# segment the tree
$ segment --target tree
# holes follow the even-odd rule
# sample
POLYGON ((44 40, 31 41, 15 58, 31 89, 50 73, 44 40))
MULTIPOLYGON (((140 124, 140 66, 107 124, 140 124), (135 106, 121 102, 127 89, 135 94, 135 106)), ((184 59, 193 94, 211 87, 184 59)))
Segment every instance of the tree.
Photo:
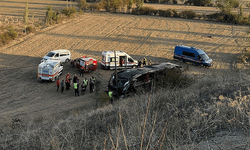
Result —
POLYGON ((26 32, 26 28, 28 24, 28 19, 29 11, 28 6, 28 2, 26 2, 26 6, 23 18, 24 18, 25 30, 25 34, 26 32))
POLYGON ((50 23, 52 23, 53 15, 52 7, 49 5, 47 6, 46 17, 46 23, 52 24, 50 23))
POLYGON ((128 8, 129 12, 130 12, 131 9, 133 4, 133 0, 129 0, 127 8, 128 8))
POLYGON ((110 7, 114 9, 116 13, 116 10, 122 7, 123 5, 123 1, 121 0, 110 0, 110 7))
POLYGON ((136 0, 136 6, 137 10, 140 10, 143 6, 144 0, 136 0))
POLYGON ((77 4, 77 5, 79 8, 80 9, 84 11, 84 12, 88 9, 88 5, 86 1, 87 0, 79 0, 77 4))
POLYGON ((231 11, 234 7, 235 8, 239 7, 239 1, 237 0, 217 0, 216 2, 216 6, 223 12, 227 13, 231 13, 231 11))

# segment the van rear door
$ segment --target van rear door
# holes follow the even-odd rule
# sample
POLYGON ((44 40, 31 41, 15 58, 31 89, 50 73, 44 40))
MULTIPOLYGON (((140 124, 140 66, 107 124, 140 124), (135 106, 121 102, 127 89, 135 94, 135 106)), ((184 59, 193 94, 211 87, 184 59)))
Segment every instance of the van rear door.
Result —
MULTIPOLYGON (((109 63, 110 61, 110 69, 113 68, 115 68, 115 57, 111 57, 108 59, 110 59, 109 63)), ((119 60, 117 56, 116 59, 116 65, 118 66, 119 65, 118 60, 119 60)))

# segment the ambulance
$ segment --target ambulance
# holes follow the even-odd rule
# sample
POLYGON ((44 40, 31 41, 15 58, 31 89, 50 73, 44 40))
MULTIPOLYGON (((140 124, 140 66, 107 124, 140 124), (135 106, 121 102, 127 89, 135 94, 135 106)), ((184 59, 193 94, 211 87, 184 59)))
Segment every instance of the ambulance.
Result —
POLYGON ((77 58, 71 61, 71 65, 76 68, 80 69, 84 69, 84 72, 91 72, 96 70, 97 68, 97 60, 93 58, 84 56, 81 58, 77 58))
POLYGON ((102 57, 101 64, 102 68, 107 69, 115 69, 115 63, 117 68, 117 69, 128 68, 133 68, 138 67, 138 61, 134 59, 129 55, 126 53, 122 51, 103 51, 102 53, 102 57), (115 52, 116 54, 116 59, 115 57, 115 52), (115 61, 116 60, 116 63, 115 61))
POLYGON ((37 78, 40 80, 46 80, 54 82, 59 76, 60 75, 62 74, 63 70, 63 66, 61 64, 60 60, 47 60, 42 62, 38 65, 38 69, 37 78))

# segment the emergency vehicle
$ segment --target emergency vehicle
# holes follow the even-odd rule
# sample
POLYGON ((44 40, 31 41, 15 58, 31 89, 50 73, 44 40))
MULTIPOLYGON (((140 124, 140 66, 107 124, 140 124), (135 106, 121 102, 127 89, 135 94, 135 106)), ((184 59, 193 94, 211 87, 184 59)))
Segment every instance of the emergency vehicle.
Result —
POLYGON ((95 71, 97 68, 97 60, 93 58, 84 56, 81 58, 77 58, 71 61, 71 63, 73 66, 74 67, 79 69, 83 68, 84 70, 84 72, 88 72, 95 71))
POLYGON ((111 51, 103 51, 102 54, 102 59, 101 64, 102 68, 107 69, 115 69, 115 52, 116 54, 116 65, 117 69, 128 68, 134 68, 138 66, 138 61, 134 59, 129 55, 126 53, 122 51, 115 51, 117 52, 111 51))
POLYGON ((48 60, 41 62, 38 66, 38 71, 37 75, 38 79, 43 80, 53 81, 54 82, 58 76, 62 74, 63 70, 63 66, 61 64, 60 60, 48 60))
POLYGON ((189 62, 193 64, 201 66, 201 67, 208 66, 208 67, 213 66, 213 62, 212 59, 210 59, 204 51, 198 48, 192 47, 182 45, 178 45, 175 47, 174 54, 173 58, 176 59, 180 60, 180 62, 189 62))

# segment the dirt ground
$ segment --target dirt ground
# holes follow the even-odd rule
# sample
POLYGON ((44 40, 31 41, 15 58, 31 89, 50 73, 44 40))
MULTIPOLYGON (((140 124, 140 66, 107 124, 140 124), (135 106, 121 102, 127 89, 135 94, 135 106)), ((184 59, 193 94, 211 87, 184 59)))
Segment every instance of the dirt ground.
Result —
MULTIPOLYGON (((95 109, 96 95, 87 91, 86 95, 81 95, 75 98, 73 89, 63 94, 56 92, 56 83, 40 82, 37 79, 37 67, 42 57, 49 51, 59 49, 67 49, 71 51, 73 59, 84 55, 96 58, 100 64, 101 52, 105 50, 119 50, 124 51, 136 59, 141 59, 145 57, 152 60, 154 63, 169 62, 180 63, 173 60, 173 51, 175 46, 180 44, 197 47, 203 49, 214 62, 214 67, 207 69, 201 68, 192 65, 182 64, 184 67, 188 67, 189 73, 195 75, 199 79, 210 76, 220 76, 233 70, 242 69, 246 69, 247 66, 237 63, 236 58, 250 45, 247 41, 247 35, 248 27, 204 21, 175 18, 169 18, 146 16, 138 16, 122 14, 111 14, 103 12, 89 12, 79 17, 55 26, 47 28, 35 34, 30 34, 21 41, 15 41, 11 44, 0 48, 0 83, 1 87, 0 102, 0 127, 9 128, 13 119, 18 118, 25 121, 49 117, 62 118, 71 111, 78 109, 85 111, 95 109)), ((24 3, 16 0, 0 1, 0 7, 5 9, 0 9, 0 15, 19 15, 21 10, 17 5, 24 3), (4 7, 11 1, 13 6, 4 7)), ((88 79, 93 75, 102 74, 102 89, 105 90, 110 76, 113 71, 107 70, 103 70, 99 67, 96 71, 85 75, 88 79)), ((31 5, 39 5, 46 6, 51 3, 54 6, 64 6, 66 2, 58 1, 46 1, 32 1, 31 5)), ((70 64, 65 64, 64 73, 60 79, 64 78, 67 72, 79 75, 77 70, 70 68, 70 64)), ((41 14, 43 7, 39 7, 39 9, 33 8, 31 10, 38 10, 37 13, 41 14)))

